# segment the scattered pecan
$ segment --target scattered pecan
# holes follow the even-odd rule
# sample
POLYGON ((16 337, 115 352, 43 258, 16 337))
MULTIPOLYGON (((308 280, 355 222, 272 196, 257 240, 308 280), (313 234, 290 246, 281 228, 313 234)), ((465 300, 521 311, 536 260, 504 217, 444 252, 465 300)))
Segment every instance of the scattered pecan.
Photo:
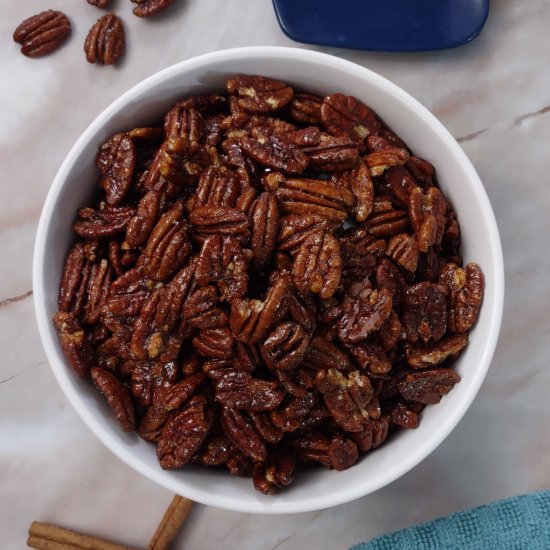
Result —
POLYGON ((174 3, 177 0, 130 0, 133 2, 139 4, 133 10, 134 15, 141 17, 150 17, 156 15, 174 3))
POLYGON ((91 377, 98 390, 103 394, 114 413, 120 425, 124 431, 132 431, 135 427, 135 413, 133 403, 129 393, 127 389, 117 377, 111 373, 98 367, 93 367, 90 372, 91 377))
POLYGON ((107 8, 111 1, 112 0, 86 0, 89 4, 97 7, 103 9, 107 8))
POLYGON ((69 20, 66 15, 59 11, 47 10, 24 20, 16 29, 13 34, 13 40, 21 45, 21 53, 28 57, 34 58, 43 56, 52 52, 61 46, 69 36, 71 32, 71 25, 69 20))
POLYGON ((116 64, 123 54, 125 49, 125 33, 122 21, 115 13, 108 13, 100 18, 89 31, 84 44, 84 49, 87 61, 92 64, 96 62, 108 65, 116 64))

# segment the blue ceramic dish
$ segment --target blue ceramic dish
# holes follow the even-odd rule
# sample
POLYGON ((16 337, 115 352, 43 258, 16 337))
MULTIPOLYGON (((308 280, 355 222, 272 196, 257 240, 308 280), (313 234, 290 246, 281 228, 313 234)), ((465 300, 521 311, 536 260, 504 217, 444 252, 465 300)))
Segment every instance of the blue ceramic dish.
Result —
POLYGON ((480 33, 487 19, 490 0, 307 0, 272 0, 281 29, 290 38, 299 42, 352 49, 382 51, 422 51, 452 48, 468 43, 480 33))

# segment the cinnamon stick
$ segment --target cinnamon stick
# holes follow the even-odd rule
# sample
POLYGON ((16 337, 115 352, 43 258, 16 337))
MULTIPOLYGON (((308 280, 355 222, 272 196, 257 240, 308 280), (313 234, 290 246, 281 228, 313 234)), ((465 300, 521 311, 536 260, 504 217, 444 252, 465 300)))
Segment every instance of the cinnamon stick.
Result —
POLYGON ((193 501, 181 496, 176 495, 172 500, 162 519, 148 545, 148 550, 167 550, 178 534, 188 515, 193 505, 193 501))
POLYGON ((29 537, 27 541, 27 545, 38 550, 132 550, 130 547, 117 544, 71 530, 47 523, 34 521, 29 528, 29 537))

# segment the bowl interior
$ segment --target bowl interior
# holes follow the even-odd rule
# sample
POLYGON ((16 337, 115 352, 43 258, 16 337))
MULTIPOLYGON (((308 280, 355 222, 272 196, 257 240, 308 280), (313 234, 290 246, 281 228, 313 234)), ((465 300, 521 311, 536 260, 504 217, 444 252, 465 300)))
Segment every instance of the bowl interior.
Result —
POLYGON ((34 281, 36 314, 42 338, 50 364, 59 383, 77 412, 100 439, 123 460, 143 474, 169 489, 202 503, 245 512, 286 513, 319 509, 351 500, 374 491, 402 475, 429 454, 457 424, 476 394, 488 368, 496 344, 502 310, 503 286, 502 256, 496 223, 485 192, 472 166, 456 142, 437 120, 413 98, 378 75, 348 62, 324 54, 288 48, 243 48, 208 54, 173 66, 139 84, 114 103, 95 120, 71 150, 55 179, 43 210, 35 248, 34 281), (469 346, 455 366, 463 379, 440 404, 425 410, 418 430, 401 432, 386 445, 365 457, 355 466, 344 472, 316 470, 302 474, 290 488, 275 497, 266 497, 253 490, 250 480, 232 477, 225 473, 188 466, 178 471, 163 471, 158 464, 154 448, 133 434, 124 434, 114 420, 107 406, 89 383, 79 380, 71 371, 60 347, 51 319, 57 309, 57 293, 64 257, 73 239, 71 229, 76 209, 86 204, 95 192, 97 175, 94 161, 98 147, 113 133, 159 121, 175 101, 186 95, 223 89, 226 78, 236 73, 262 74, 281 79, 298 88, 323 94, 339 91, 358 98, 373 108, 396 133, 406 141, 414 153, 429 160, 435 165, 441 187, 456 209, 462 230, 464 260, 480 263, 486 278, 486 293, 478 322, 471 334, 469 346))

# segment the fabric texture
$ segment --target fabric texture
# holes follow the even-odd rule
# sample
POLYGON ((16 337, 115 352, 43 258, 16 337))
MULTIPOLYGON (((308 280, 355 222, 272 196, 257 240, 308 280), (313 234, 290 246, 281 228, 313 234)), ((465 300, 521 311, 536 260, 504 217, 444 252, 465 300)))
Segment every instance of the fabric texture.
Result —
POLYGON ((550 489, 502 500, 451 515, 378 537, 370 541, 353 546, 350 550, 550 550, 550 489))

